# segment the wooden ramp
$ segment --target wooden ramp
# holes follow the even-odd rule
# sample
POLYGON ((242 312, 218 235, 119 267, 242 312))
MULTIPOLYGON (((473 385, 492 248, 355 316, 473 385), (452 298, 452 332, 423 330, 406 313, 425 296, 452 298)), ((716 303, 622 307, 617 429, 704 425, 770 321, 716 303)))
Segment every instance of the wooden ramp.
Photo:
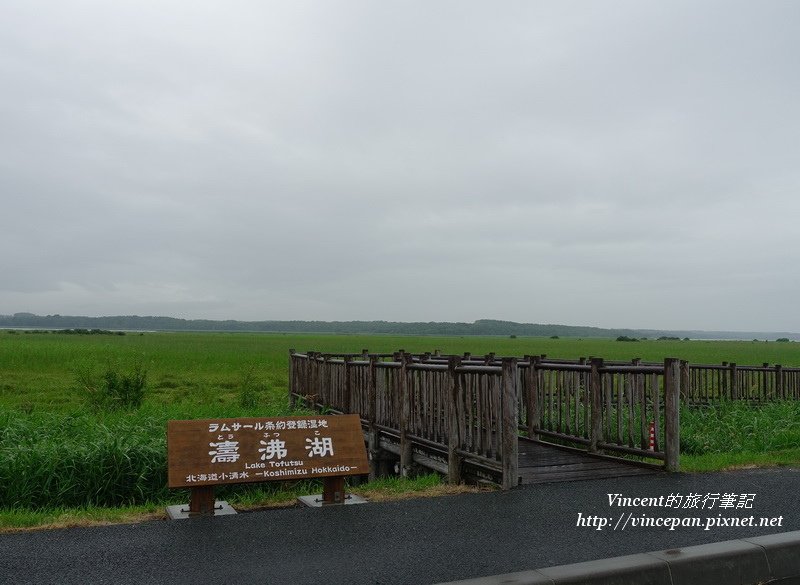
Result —
POLYGON ((601 456, 593 455, 574 449, 545 444, 520 437, 519 442, 519 475, 523 484, 546 483, 595 479, 601 479, 637 475, 650 475, 663 472, 660 468, 632 461, 628 462, 601 456))

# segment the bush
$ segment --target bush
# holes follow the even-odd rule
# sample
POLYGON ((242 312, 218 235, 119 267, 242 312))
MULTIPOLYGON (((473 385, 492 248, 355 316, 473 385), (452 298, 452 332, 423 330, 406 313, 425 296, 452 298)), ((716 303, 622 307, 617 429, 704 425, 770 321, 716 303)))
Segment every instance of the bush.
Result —
POLYGON ((259 383, 256 376, 255 367, 251 366, 244 374, 238 390, 238 402, 240 407, 248 409, 257 407, 261 401, 261 394, 269 392, 269 389, 266 383, 259 383))
POLYGON ((625 342, 633 342, 640 341, 637 339, 623 335, 616 338, 616 341, 625 342))
POLYGON ((80 375, 80 381, 84 388, 89 406, 97 410, 137 409, 141 406, 146 390, 146 370, 138 363, 130 373, 121 373, 110 366, 99 380, 88 369, 80 375))

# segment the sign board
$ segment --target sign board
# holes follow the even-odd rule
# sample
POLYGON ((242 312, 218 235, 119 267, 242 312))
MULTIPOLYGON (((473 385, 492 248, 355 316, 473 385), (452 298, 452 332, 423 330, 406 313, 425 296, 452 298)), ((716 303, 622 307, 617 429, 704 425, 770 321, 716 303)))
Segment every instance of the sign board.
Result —
POLYGON ((191 420, 174 420, 168 422, 167 436, 168 456, 168 486, 172 488, 210 486, 221 484, 289 480, 367 474, 369 469, 359 415, 353 415, 191 420))

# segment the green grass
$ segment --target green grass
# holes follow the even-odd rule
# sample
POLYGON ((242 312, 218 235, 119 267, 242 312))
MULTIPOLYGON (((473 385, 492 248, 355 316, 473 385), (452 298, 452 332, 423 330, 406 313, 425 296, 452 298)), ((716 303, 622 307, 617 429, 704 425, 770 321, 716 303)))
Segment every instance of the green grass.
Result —
POLYGON ((800 402, 777 402, 754 406, 740 402, 724 402, 706 407, 683 408, 681 412, 681 468, 687 471, 706 471, 753 465, 797 465, 800 461, 800 402))
POLYGON ((67 410, 84 405, 77 381, 78 375, 89 368, 101 374, 108 366, 128 372, 140 363, 148 373, 149 402, 164 405, 179 403, 225 404, 237 397, 237 391, 248 378, 257 388, 274 395, 286 394, 288 381, 288 349, 334 352, 359 352, 363 347, 375 352, 391 352, 402 348, 415 353, 440 349, 444 352, 461 354, 466 351, 479 355, 491 352, 502 355, 546 354, 551 357, 572 358, 596 356, 620 361, 639 357, 647 361, 661 361, 665 357, 676 357, 696 363, 734 362, 741 364, 781 363, 786 366, 800 366, 800 343, 713 341, 644 341, 624 343, 606 339, 570 339, 487 337, 433 337, 192 333, 132 333, 122 336, 85 336, 52 334, 26 335, 0 331, 0 407, 53 410, 67 410))
MULTIPOLYGON (((144 514, 187 499, 186 491, 166 489, 166 420, 175 419, 293 415, 288 400, 288 349, 330 352, 391 352, 402 348, 416 353, 439 349, 445 353, 482 355, 491 351, 501 355, 545 354, 556 358, 601 357, 608 359, 658 361, 675 356, 696 363, 736 362, 740 364, 780 363, 787 366, 800 366, 800 343, 643 341, 621 343, 613 340, 575 339, 305 335, 197 333, 156 333, 88 336, 49 334, 9 334, 0 330, 0 527, 69 523, 73 517, 90 520, 144 514), (89 371, 101 377, 106 371, 132 372, 139 366, 146 372, 146 391, 141 409, 107 412, 90 409, 82 380, 89 371)), ((682 468, 707 470, 754 464, 797 464, 800 460, 800 413, 796 404, 755 407, 723 404, 712 408, 687 410, 682 413, 682 468)), ((269 483, 221 487, 218 495, 241 506, 274 505, 293 501, 295 497, 319 488, 317 484, 309 483, 269 483)), ((390 480, 372 485, 370 494, 392 495, 433 490, 434 476, 417 481, 390 480)))

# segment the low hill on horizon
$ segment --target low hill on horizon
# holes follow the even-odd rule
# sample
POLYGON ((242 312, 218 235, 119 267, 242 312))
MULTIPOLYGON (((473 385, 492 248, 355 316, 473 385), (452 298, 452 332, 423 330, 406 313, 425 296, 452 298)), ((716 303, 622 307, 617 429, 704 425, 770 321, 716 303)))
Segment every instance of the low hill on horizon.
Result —
POLYGON ((622 329, 552 324, 538 324, 488 319, 480 319, 472 323, 456 322, 332 321, 269 320, 263 321, 211 320, 200 319, 191 320, 159 316, 105 316, 99 317, 51 315, 41 316, 30 313, 16 313, 12 315, 0 315, 0 328, 98 329, 140 331, 192 331, 367 334, 473 336, 517 336, 534 337, 615 338, 620 337, 656 339, 660 337, 700 339, 743 340, 773 340, 782 338, 799 341, 800 334, 789 332, 759 332, 643 329, 622 329))

